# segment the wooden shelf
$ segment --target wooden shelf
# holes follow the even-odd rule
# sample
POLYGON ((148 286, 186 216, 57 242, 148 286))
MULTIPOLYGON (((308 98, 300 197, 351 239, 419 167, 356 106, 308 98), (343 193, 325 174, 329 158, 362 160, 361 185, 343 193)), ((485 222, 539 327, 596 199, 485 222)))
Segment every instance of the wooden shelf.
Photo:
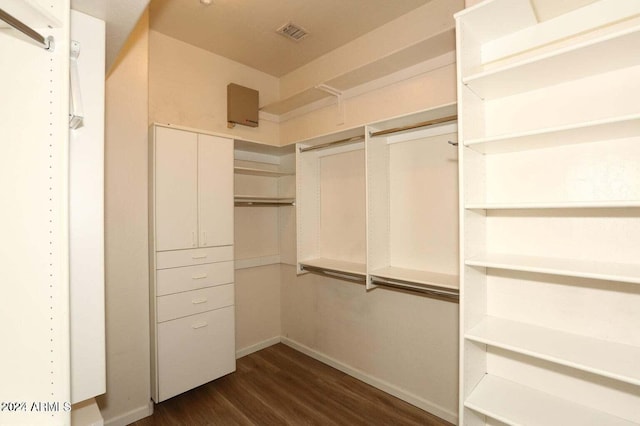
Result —
POLYGON ((404 281, 412 283, 447 289, 459 290, 459 277, 455 275, 437 273, 423 270, 418 270, 389 266, 387 267, 378 269, 370 272, 370 275, 387 279, 404 281))
POLYGON ((464 403, 465 407, 510 425, 545 426, 565 426, 569 425, 592 426, 638 426, 638 424, 594 409, 588 406, 577 404, 505 379, 486 374, 464 403))
POLYGON ((590 261, 515 255, 509 254, 488 254, 466 259, 465 265, 529 272, 577 277, 592 279, 614 281, 640 284, 640 264, 636 264, 590 261))
POLYGON ((275 171, 262 169, 243 167, 234 167, 234 173, 238 174, 247 175, 269 177, 274 177, 291 176, 295 173, 275 171))
POLYGON ((351 262, 333 259, 323 258, 314 259, 298 262, 303 266, 311 266, 309 267, 324 269, 330 271, 341 272, 353 275, 356 275, 364 277, 366 276, 366 265, 362 263, 351 262))
POLYGON ((462 82, 483 99, 490 99, 504 97, 594 75, 624 68, 640 64, 640 26, 626 30, 546 53, 489 70, 479 72, 462 78, 462 82))
MULTIPOLYGON (((4 7, 5 11, 32 28, 36 29, 47 28, 59 28, 62 24, 58 18, 57 18, 34 0, 9 0, 4 7)), ((13 28, 3 21, 0 20, 0 28, 13 28)))
POLYGON ((484 154, 495 154, 545 148, 557 146, 603 141, 640 136, 640 113, 628 116, 611 118, 572 125, 555 127, 527 132, 516 133, 484 138, 473 139, 464 142, 464 146, 484 154))
POLYGON ((617 208, 636 208, 640 207, 640 200, 608 200, 604 201, 548 202, 505 203, 469 203, 465 204, 465 209, 474 210, 515 210, 538 209, 584 209, 617 208))
POLYGON ((487 316, 481 323, 464 335, 466 339, 478 342, 534 357, 635 385, 640 385, 640 347, 621 344, 513 321, 487 316))

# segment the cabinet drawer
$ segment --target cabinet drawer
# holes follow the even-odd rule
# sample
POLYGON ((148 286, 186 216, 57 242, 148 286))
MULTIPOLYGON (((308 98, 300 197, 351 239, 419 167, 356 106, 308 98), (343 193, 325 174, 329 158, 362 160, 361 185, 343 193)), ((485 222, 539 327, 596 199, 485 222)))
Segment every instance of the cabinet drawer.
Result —
POLYGON ((158 377, 158 402, 162 401, 227 374, 235 370, 234 307, 228 307, 158 324, 158 363, 157 367, 158 377))
POLYGON ((234 305, 234 284, 227 284, 218 286, 163 296, 157 298, 157 322, 162 322, 199 313, 234 305))
POLYGON ((156 271, 156 296, 160 296, 230 283, 234 281, 234 261, 222 262, 160 270, 156 271))
POLYGON ((179 250, 156 252, 156 269, 161 269, 218 262, 233 260, 233 246, 223 246, 183 250, 179 250))

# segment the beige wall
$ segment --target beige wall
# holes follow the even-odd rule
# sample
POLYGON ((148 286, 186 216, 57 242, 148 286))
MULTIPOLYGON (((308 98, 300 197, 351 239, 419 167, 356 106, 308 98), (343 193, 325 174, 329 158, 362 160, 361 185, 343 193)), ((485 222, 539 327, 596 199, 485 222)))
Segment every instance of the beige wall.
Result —
POLYGON ((149 122, 171 123, 231 135, 240 139, 255 140, 270 144, 277 145, 279 140, 278 124, 267 120, 261 117, 259 127, 255 128, 237 125, 234 129, 227 129, 226 113, 227 85, 231 82, 254 89, 259 91, 260 105, 274 102, 279 97, 279 82, 277 78, 151 30, 149 36, 149 122))
POLYGON ((282 321, 283 337, 321 357, 327 359, 340 368, 368 382, 452 422, 457 419, 458 365, 457 357, 458 339, 458 304, 436 300, 409 293, 379 289, 366 292, 363 285, 309 274, 296 277, 295 267, 283 264, 282 302, 282 321))
POLYGON ((149 340, 147 196, 147 148, 148 88, 147 81, 148 59, 148 16, 145 12, 106 80, 105 198, 106 339, 107 362, 107 393, 98 400, 106 424, 123 425, 149 415, 150 389, 150 363, 149 340))
POLYGON ((267 345, 273 344, 280 339, 281 330, 280 281, 281 283, 280 265, 276 264, 251 268, 236 270, 235 281, 236 323, 236 351, 241 355, 267 345))

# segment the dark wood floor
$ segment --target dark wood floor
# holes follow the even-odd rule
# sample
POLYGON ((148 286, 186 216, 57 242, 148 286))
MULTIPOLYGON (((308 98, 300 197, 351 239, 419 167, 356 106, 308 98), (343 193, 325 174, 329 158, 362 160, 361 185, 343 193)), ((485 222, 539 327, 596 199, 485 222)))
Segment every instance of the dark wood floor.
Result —
POLYGON ((385 425, 417 425, 438 426, 451 424, 405 402, 383 392, 282 344, 278 344, 237 360, 237 372, 156 405, 153 415, 132 424, 136 426, 163 425, 385 425))

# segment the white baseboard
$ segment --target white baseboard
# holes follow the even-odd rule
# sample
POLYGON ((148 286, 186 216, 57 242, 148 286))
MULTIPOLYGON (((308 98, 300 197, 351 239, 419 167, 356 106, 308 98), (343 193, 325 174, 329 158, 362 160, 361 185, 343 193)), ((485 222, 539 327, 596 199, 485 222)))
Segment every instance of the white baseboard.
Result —
POLYGON ((149 416, 153 414, 154 406, 153 402, 149 400, 148 404, 130 411, 114 418, 109 419, 104 422, 104 426, 126 426, 134 422, 149 416))
POLYGON ((337 360, 304 345, 282 336, 281 342, 286 345, 345 373, 381 390, 413 405, 437 416, 452 423, 457 424, 458 420, 457 412, 453 412, 440 406, 386 382, 360 370, 354 368, 337 360))
POLYGON ((240 358, 263 349, 281 342, 281 336, 277 336, 272 338, 271 338, 250 346, 241 349, 236 351, 236 359, 240 358))

